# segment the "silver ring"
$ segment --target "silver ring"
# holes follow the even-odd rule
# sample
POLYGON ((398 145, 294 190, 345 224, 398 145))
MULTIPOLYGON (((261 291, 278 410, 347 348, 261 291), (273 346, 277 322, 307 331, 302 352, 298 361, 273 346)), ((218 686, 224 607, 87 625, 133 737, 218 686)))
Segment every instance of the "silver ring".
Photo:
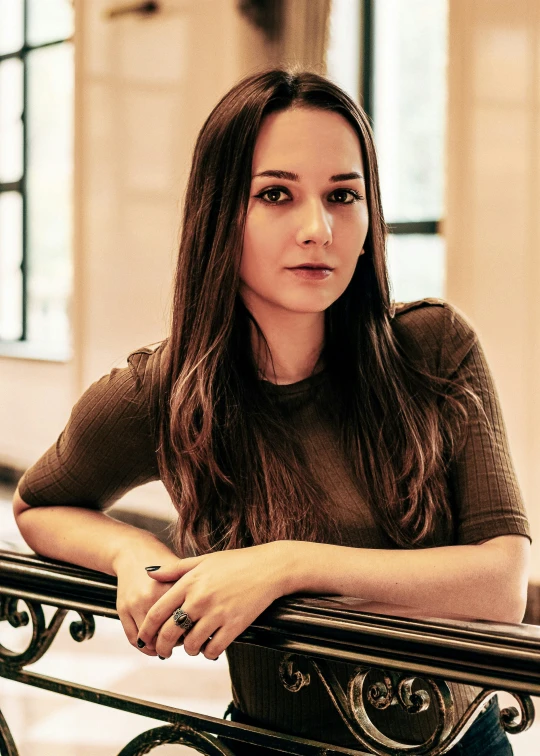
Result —
POLYGON ((193 627, 194 623, 186 612, 180 607, 175 610, 172 616, 174 623, 179 627, 183 629, 187 633, 193 627))

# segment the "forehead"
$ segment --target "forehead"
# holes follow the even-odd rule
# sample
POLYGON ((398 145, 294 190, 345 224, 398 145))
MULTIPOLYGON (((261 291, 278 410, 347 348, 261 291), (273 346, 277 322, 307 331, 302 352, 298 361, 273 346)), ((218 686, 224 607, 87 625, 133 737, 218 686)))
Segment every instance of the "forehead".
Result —
POLYGON ((363 172, 363 164, 359 139, 356 132, 349 122, 339 113, 314 108, 298 107, 270 114, 263 120, 256 142, 253 159, 254 173, 270 169, 296 169, 302 175, 301 166, 313 168, 316 164, 321 170, 329 171, 327 175, 355 170, 363 172))

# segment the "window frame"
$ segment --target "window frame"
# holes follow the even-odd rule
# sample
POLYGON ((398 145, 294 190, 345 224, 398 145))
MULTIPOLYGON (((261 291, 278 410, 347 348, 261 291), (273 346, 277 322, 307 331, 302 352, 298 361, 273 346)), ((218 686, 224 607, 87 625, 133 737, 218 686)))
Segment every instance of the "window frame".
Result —
POLYGON ((28 125, 31 111, 28 102, 28 55, 34 51, 62 44, 74 42, 74 35, 72 35, 33 45, 28 43, 28 0, 23 0, 23 44, 20 49, 7 53, 0 54, 0 64, 7 60, 14 59, 21 61, 23 74, 23 103, 21 116, 23 152, 22 157, 22 174, 19 180, 11 182, 0 182, 0 195, 7 192, 16 192, 20 194, 22 203, 22 220, 21 285, 22 289, 21 304, 21 336, 16 339, 3 339, 0 333, 0 357, 14 357, 31 358, 54 361, 65 361, 68 356, 69 348, 63 349, 57 352, 49 346, 28 341, 28 263, 29 253, 28 246, 27 179, 28 157, 28 125))

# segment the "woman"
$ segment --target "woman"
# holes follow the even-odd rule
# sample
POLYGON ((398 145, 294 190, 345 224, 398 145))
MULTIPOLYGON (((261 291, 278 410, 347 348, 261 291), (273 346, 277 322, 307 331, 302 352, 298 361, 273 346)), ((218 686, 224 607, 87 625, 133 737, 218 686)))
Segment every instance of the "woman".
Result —
MULTIPOLYGON (((230 643, 274 600, 288 593, 341 594, 418 607, 433 615, 447 612, 506 622, 520 622, 525 608, 529 530, 511 465, 497 399, 481 349, 472 328, 448 305, 431 299, 394 308, 390 300, 385 257, 385 226, 381 208, 375 151, 367 117, 343 91, 320 75, 272 70, 246 78, 225 95, 204 124, 196 145, 186 198, 170 337, 155 350, 145 348, 130 355, 128 368, 114 370, 91 387, 78 402, 59 441, 24 475, 15 498, 15 513, 24 538, 37 553, 101 570, 118 577, 118 611, 129 641, 144 653, 166 659, 182 639, 187 653, 213 659, 227 650, 233 686, 235 719, 353 747, 355 743, 317 680, 294 695, 279 685, 277 652, 230 643), (161 477, 178 511, 177 554, 195 553, 181 560, 148 533, 112 520, 100 512, 131 487, 161 477)), ((499 724, 483 715, 463 740, 490 732, 489 755, 512 752, 499 724)), ((427 721, 411 727, 394 712, 390 735, 422 740, 427 721)), ((473 693, 465 686, 453 686, 466 702, 473 693)), ((336 665, 336 673, 347 680, 348 665, 336 665)))

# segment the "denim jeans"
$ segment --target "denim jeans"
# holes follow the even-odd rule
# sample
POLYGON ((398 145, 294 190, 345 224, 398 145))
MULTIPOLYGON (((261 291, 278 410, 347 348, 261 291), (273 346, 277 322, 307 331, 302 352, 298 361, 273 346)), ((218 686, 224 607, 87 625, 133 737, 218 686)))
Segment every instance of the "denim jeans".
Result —
POLYGON ((497 695, 491 699, 487 709, 474 723, 455 747, 450 750, 447 756, 513 756, 513 751, 506 733, 500 723, 500 712, 497 695))
MULTIPOLYGON (((499 717, 500 713, 497 696, 491 699, 487 708, 475 721, 456 746, 447 752, 447 756, 513 756, 513 751, 508 738, 500 723, 499 717)), ((277 756, 278 751, 220 738, 236 756, 277 756)), ((231 704, 228 710, 231 714, 231 721, 257 726, 257 722, 246 715, 231 704)))

